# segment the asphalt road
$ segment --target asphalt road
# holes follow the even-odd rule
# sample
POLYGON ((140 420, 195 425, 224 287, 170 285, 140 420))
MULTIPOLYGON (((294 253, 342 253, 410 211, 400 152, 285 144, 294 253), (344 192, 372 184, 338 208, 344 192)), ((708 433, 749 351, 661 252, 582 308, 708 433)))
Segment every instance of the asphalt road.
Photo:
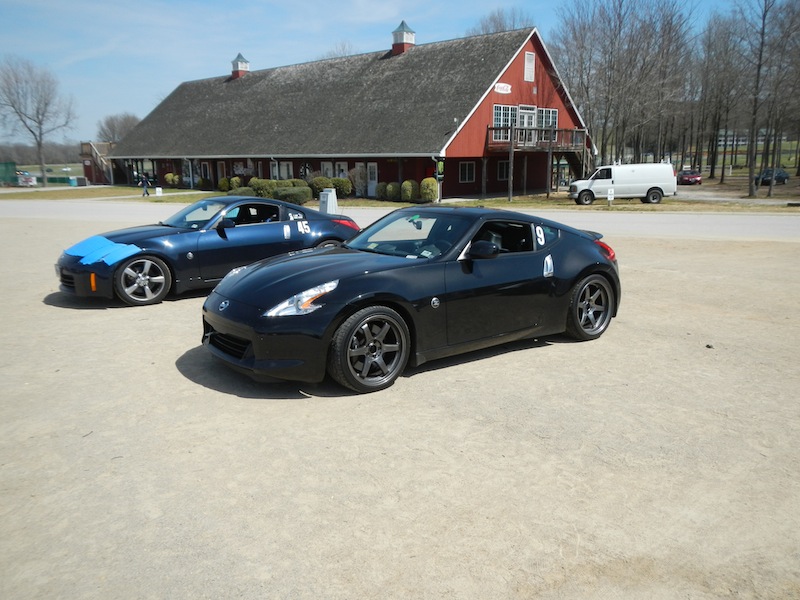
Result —
MULTIPOLYGON (((589 210, 583 211, 535 210, 521 209, 522 212, 535 213, 583 229, 590 229, 601 232, 608 236, 615 235, 637 237, 680 237, 696 239, 730 239, 795 240, 800 238, 800 210, 797 215, 750 213, 623 212, 589 210)), ((0 202, 0 218, 32 218, 87 222, 102 221, 136 224, 153 223, 168 217, 185 205, 177 203, 139 203, 89 200, 85 201, 39 201, 8 200, 0 202)), ((386 213, 392 208, 347 208, 340 211, 355 219, 362 228, 386 213)), ((517 210, 510 204, 508 209, 517 210)))
MULTIPOLYGON (((118 202, 0 202, 0 271, 4 294, 0 348, 0 599, 212 598, 281 599, 491 598, 740 599, 800 597, 800 425, 797 299, 800 295, 800 221, 796 215, 642 214, 570 211, 547 216, 603 232, 619 256, 623 293, 621 312, 601 339, 584 344, 555 339, 520 342, 428 364, 405 373, 391 388, 371 395, 354 395, 328 381, 315 385, 255 383, 214 362, 200 343, 202 293, 134 309, 113 301, 85 301, 60 294, 52 266, 62 249, 94 233, 164 218, 177 206, 118 202)), ((348 210, 362 226, 380 215, 380 210, 348 210)))

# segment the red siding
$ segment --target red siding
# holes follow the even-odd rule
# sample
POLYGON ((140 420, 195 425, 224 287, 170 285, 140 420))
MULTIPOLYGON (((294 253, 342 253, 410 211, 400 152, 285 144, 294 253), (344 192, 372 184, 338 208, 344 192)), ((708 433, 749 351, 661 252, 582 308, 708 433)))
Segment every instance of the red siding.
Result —
POLYGON ((447 158, 466 157, 475 157, 485 155, 487 128, 493 125, 493 105, 531 105, 540 108, 558 108, 559 129, 572 129, 580 126, 573 112, 567 108, 566 98, 559 92, 553 79, 549 73, 552 69, 542 46, 534 35, 514 58, 508 67, 498 79, 498 84, 506 84, 510 86, 510 94, 499 93, 492 89, 477 108, 468 121, 447 149, 447 158), (535 56, 535 81, 531 82, 524 81, 525 52, 533 52, 535 56))

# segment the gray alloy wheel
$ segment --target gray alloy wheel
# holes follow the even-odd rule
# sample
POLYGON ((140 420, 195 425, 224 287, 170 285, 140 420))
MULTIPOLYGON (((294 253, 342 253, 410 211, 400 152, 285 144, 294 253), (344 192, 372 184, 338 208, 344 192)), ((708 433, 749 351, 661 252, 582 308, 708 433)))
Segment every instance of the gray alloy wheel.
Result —
POLYGON ((172 279, 170 271, 166 264, 158 258, 151 256, 135 256, 121 265, 115 275, 115 288, 117 294, 124 303, 131 305, 144 305, 157 303, 163 300, 171 288, 172 279))
POLYGON ((377 391, 391 386, 404 369, 407 363, 410 351, 410 337, 408 328, 402 317, 393 309, 383 306, 370 306, 356 312, 341 324, 334 335, 328 362, 328 371, 332 378, 342 385, 360 393, 377 391))
POLYGON ((583 205, 590 205, 593 203, 594 199, 593 193, 587 190, 583 190, 585 191, 580 192, 576 201, 576 204, 583 205))
POLYGON ((574 339, 583 341, 596 339, 604 333, 611 321, 614 302, 614 293, 610 284, 602 275, 593 274, 580 281, 573 289, 567 320, 567 334, 574 339))
POLYGON ((645 201, 651 204, 657 204, 661 202, 663 195, 661 191, 655 188, 648 191, 645 201))

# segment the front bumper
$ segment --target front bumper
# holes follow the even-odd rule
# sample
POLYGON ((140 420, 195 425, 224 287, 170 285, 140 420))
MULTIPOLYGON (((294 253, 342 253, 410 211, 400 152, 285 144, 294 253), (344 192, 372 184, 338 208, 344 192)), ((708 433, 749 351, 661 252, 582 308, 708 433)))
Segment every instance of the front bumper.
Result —
POLYGON ((114 298, 113 281, 113 272, 109 269, 89 269, 84 265, 80 264, 79 258, 63 254, 55 265, 55 271, 58 278, 60 291, 82 297, 93 297, 114 298))
POLYGON ((265 318, 260 316, 264 309, 231 301, 213 291, 203 305, 203 333, 202 342, 213 356, 235 370, 246 374, 258 381, 284 380, 310 382, 321 382, 325 377, 330 337, 327 332, 328 320, 320 318, 314 314, 295 317, 265 318), (228 302, 224 309, 219 308, 224 302, 228 302))

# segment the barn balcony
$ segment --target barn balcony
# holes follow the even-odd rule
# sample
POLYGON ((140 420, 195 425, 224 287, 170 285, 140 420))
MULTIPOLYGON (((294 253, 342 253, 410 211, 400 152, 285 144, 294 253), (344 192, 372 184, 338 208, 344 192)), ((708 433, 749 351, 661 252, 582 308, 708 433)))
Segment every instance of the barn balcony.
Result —
POLYGON ((510 140, 514 139, 513 151, 544 152, 573 152, 582 154, 586 147, 587 133, 585 129, 564 129, 521 127, 487 127, 487 147, 490 152, 510 152, 510 140))
MULTIPOLYGON (((523 156, 529 153, 547 153, 552 161, 559 165, 563 159, 569 166, 571 177, 585 176, 593 168, 592 161, 592 156, 587 145, 588 136, 586 129, 564 129, 508 126, 510 127, 487 127, 487 149, 490 154, 504 154, 519 153, 523 156)), ((557 180, 562 178, 562 174, 558 173, 557 180)))

